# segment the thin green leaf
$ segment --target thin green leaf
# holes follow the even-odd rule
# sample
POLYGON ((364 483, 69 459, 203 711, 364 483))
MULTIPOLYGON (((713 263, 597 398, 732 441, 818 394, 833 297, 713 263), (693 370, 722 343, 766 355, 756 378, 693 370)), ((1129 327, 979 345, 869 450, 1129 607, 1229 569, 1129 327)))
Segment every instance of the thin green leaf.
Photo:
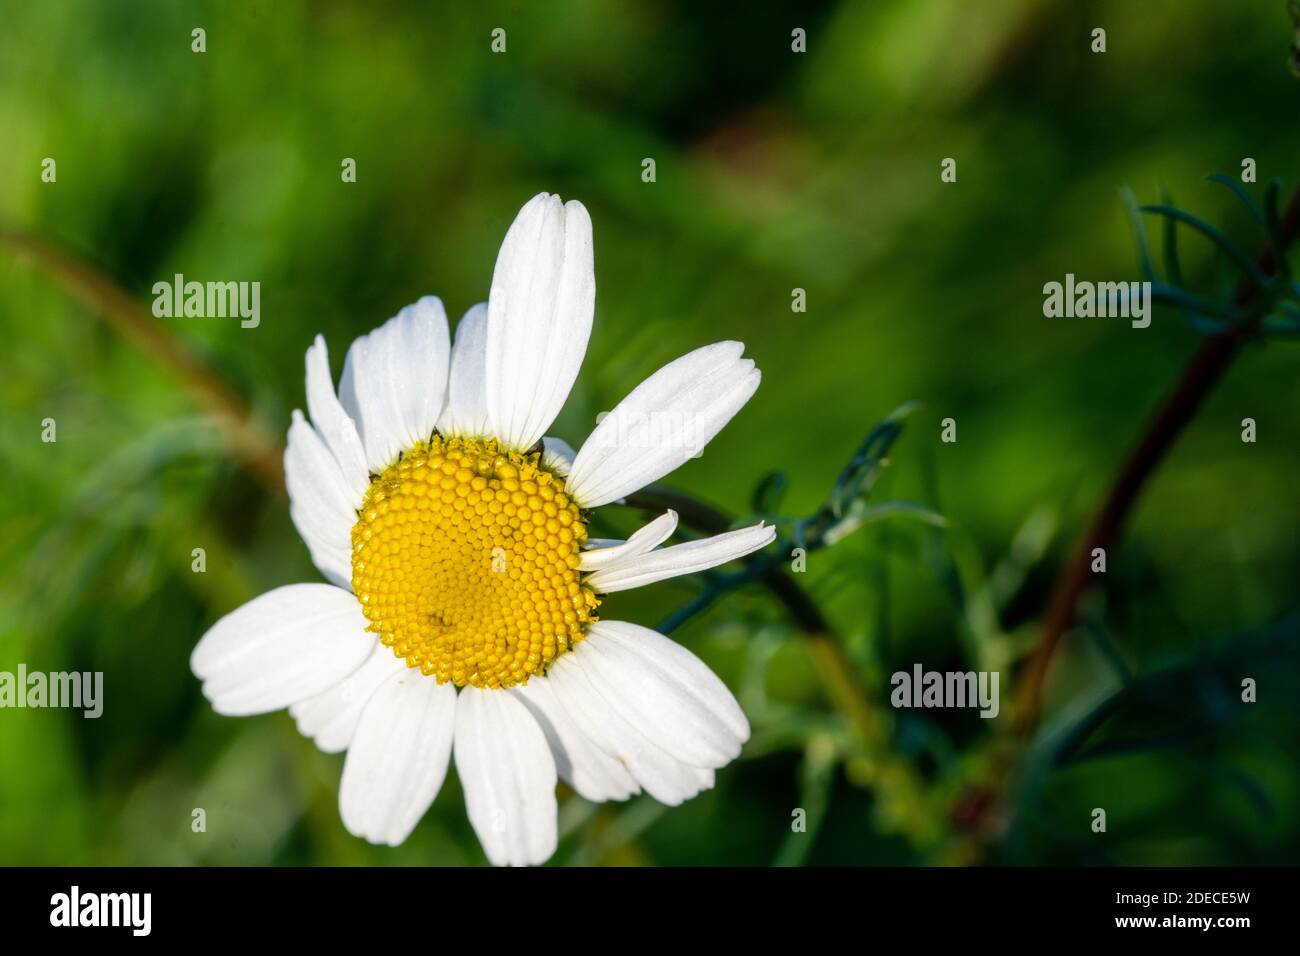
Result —
POLYGON ((1221 185, 1231 190, 1259 223, 1267 229, 1268 225, 1267 217, 1264 211, 1240 181, 1219 172, 1214 172, 1205 177, 1210 181, 1221 185))
POLYGON ((1163 283, 1153 283, 1151 289, 1151 297, 1154 302, 1175 306, 1182 310, 1220 319, 1229 319, 1233 313, 1230 306, 1198 295, 1180 287, 1163 283))
POLYGON ((1127 187, 1123 187, 1120 191, 1122 200, 1125 204, 1138 253, 1140 272, 1147 281, 1157 281, 1158 277, 1155 272, 1145 226, 1141 214, 1141 209, 1134 193, 1127 187))
POLYGON ((903 515, 920 520, 934 527, 945 528, 948 523, 945 517, 917 503, 899 500, 867 505, 863 502, 860 507, 855 507, 840 521, 834 524, 823 533, 823 540, 826 546, 832 546, 867 524, 883 518, 895 515, 903 515))
POLYGON ((1216 227, 1176 207, 1160 204, 1140 207, 1143 212, 1174 218, 1201 233, 1217 246, 1239 269, 1246 274, 1262 288, 1268 285, 1268 279, 1260 273, 1253 260, 1247 255, 1224 233, 1216 227))
POLYGON ((815 842, 828 808, 838 762, 838 749, 832 736, 818 734, 807 741, 800 777, 800 805, 795 812, 802 811, 802 826, 791 828, 791 832, 786 835, 773 863, 783 867, 803 865, 815 842))
POLYGON ((885 456, 902 431, 902 421, 921 406, 915 401, 909 401, 900 406, 871 430, 850 462, 838 477, 826 506, 834 517, 842 516, 856 499, 865 497, 874 483, 885 463, 885 456))

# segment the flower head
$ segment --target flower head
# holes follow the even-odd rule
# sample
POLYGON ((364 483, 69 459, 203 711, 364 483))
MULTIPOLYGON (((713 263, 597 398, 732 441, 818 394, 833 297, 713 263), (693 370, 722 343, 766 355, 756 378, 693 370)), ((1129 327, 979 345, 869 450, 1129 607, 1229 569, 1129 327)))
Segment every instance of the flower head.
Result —
POLYGON ((587 534, 589 512, 658 479, 697 453, 753 395, 761 376, 738 342, 711 344, 674 361, 637 386, 596 428, 576 454, 560 439, 545 437, 576 379, 592 326, 595 289, 590 218, 582 204, 542 193, 525 205, 504 238, 487 303, 474 307, 459 322, 453 346, 441 301, 427 296, 350 346, 336 392, 323 339, 318 336, 305 360, 308 419, 294 412, 285 459, 291 516, 328 584, 306 583, 276 588, 223 617, 199 641, 190 664, 217 712, 241 716, 289 708, 301 731, 327 752, 347 751, 340 789, 340 813, 350 833, 393 846, 404 840, 434 800, 454 754, 472 825, 493 864, 543 863, 556 849, 556 775, 592 801, 618 800, 643 791, 672 806, 713 785, 714 771, 737 756, 750 731, 745 716, 726 686, 694 654, 650 628, 598 619, 601 595, 712 567, 765 546, 775 533, 763 524, 663 548, 678 520, 670 510, 622 542, 594 542, 587 534))

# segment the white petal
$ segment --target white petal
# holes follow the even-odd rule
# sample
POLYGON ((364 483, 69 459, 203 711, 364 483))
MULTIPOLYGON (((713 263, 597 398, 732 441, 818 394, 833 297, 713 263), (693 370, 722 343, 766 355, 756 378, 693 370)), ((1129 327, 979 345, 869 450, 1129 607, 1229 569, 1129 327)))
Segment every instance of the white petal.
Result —
POLYGON ((356 521, 356 510, 362 502, 344 479, 336 460, 314 428, 306 422, 300 411, 294 410, 285 455, 285 475, 292 521, 306 544, 316 566, 339 587, 349 587, 351 572, 351 530, 356 521))
POLYGON ((376 641, 372 652, 358 668, 338 683, 318 695, 290 706, 290 713, 294 718, 300 733, 312 739, 322 751, 329 753, 340 752, 347 748, 351 742, 363 709, 376 689, 389 677, 406 669, 406 662, 396 657, 391 648, 376 641))
POLYGON ((580 450, 566 483, 566 490, 582 507, 591 508, 608 503, 661 478, 701 451, 757 390, 761 375, 751 360, 742 358, 743 343, 721 342, 693 351, 655 372, 604 417, 580 450))
POLYGON ((575 200, 563 205, 558 197, 540 193, 522 208, 503 241, 494 271, 488 305, 486 382, 488 420, 491 433, 515 449, 526 450, 542 437, 557 416, 575 380, 587 346, 593 320, 595 289, 591 224, 587 211, 575 200))
POLYGON ((542 464, 562 476, 567 476, 572 466, 576 453, 572 447, 560 437, 546 436, 543 440, 542 464))
POLYGON ((480 303, 469 310, 458 323, 451 355, 448 403, 438 423, 439 431, 446 435, 479 436, 487 434, 486 384, 485 376, 486 359, 487 303, 480 303))
POLYGON ((539 865, 553 855, 557 842, 556 768, 543 731, 525 705, 510 693, 499 690, 482 690, 471 686, 463 689, 457 706, 454 755, 465 798, 469 818, 489 860, 495 865, 539 865))
POLYGON ((192 672, 203 681, 203 692, 218 713, 239 716, 276 711, 320 693, 350 674, 366 659, 377 639, 365 631, 366 622, 357 599, 350 592, 327 584, 311 583, 279 587, 258 597, 218 620, 201 638, 190 659, 192 672))
POLYGON ((355 340, 349 350, 340 384, 340 401, 359 424, 369 471, 376 474, 393 461, 399 453, 432 435, 446 402, 450 349, 448 325, 443 305, 437 297, 425 296, 377 329, 355 340))
POLYGON ((629 623, 601 621, 591 626, 586 637, 568 656, 580 658, 593 682, 610 700, 617 700, 620 711, 654 743, 683 762, 696 766, 718 768, 738 757, 743 743, 749 736, 749 725, 740 707, 723 682, 689 650, 653 630, 629 623))
POLYGON ((637 558, 650 552, 670 537, 676 528, 678 521, 677 513, 671 509, 641 528, 625 541, 613 546, 599 548, 581 552, 579 570, 589 572, 605 569, 611 570, 625 566, 637 558))
POLYGON ((586 665, 587 655, 578 652, 588 641, 582 641, 574 651, 560 656, 550 667, 547 676, 555 696, 581 731, 600 749, 623 765, 642 788, 657 800, 673 807, 714 785, 713 770, 688 765, 650 741, 642 729, 629 722, 619 701, 606 694, 591 677, 586 665))
POLYGON ((558 774, 564 779, 583 797, 594 802, 623 799, 640 792, 640 788, 624 766, 601 750, 586 737, 556 698, 548 678, 533 676, 526 685, 518 685, 510 691, 521 698, 541 727, 551 748, 558 774))
POLYGON ((359 501, 369 484, 369 476, 364 449, 355 422, 340 402, 335 392, 330 371, 327 347, 323 336, 317 335, 314 343, 306 352, 306 390, 308 410, 313 425, 338 463, 341 475, 353 496, 359 501))
POLYGON ((445 779, 452 744, 457 696, 451 684, 439 684, 416 669, 407 669, 390 677, 372 694, 362 713, 345 761, 339 792, 341 818, 349 832, 370 842, 395 846, 404 841, 430 806, 445 779))
MULTIPOLYGON (((764 547, 775 539, 776 528, 761 524, 632 556, 593 574, 585 582, 598 593, 609 593, 639 587, 670 578, 704 570, 738 558, 764 547)), ((587 552, 583 555, 584 565, 588 555, 599 552, 587 552)))

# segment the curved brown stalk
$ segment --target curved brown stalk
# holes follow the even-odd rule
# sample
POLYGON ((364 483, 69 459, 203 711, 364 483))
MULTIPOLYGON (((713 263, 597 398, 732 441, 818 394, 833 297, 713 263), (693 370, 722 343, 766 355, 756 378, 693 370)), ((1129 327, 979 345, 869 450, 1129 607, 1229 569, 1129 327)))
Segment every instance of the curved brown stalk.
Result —
POLYGON ((281 442, 257 426, 243 397, 228 386, 209 366, 166 329, 112 278, 73 252, 47 240, 12 228, 0 228, 0 244, 43 269, 118 333, 174 374, 194 401, 213 416, 231 448, 263 483, 276 494, 285 493, 281 442))
MULTIPOLYGON (((1050 662, 1063 637, 1075 620, 1078 601, 1090 581, 1093 549, 1107 549, 1117 537, 1144 485, 1240 350, 1257 331, 1252 323, 1239 322, 1226 332, 1205 338, 1127 457, 1067 565, 1060 574, 1046 609, 1041 637, 1027 661, 1016 691, 1015 723, 1018 733, 1028 735, 1036 725, 1041 711, 1043 688, 1050 662)), ((1300 189, 1291 198, 1278 224, 1279 247, 1285 251, 1300 229, 1300 189)), ((1238 310, 1249 306, 1260 290, 1248 276, 1237 288, 1233 301, 1238 310)), ((1258 269, 1266 276, 1274 274, 1278 265, 1273 245, 1268 247, 1257 256, 1258 269)))

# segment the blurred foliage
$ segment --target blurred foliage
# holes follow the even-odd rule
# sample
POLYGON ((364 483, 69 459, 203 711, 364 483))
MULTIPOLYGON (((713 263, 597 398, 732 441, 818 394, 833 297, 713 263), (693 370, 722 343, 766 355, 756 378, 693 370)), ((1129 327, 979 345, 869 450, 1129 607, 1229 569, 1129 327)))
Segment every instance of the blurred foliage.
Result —
MULTIPOLYGON (((217 319, 158 319, 249 400, 261 425, 281 434, 303 400, 302 354, 316 331, 326 334, 338 369, 346 344, 424 293, 440 294, 454 315, 485 298, 498 243, 518 206, 542 189, 583 200, 596 224, 597 321, 586 365, 555 431, 574 443, 642 377, 693 346, 740 338, 765 374, 758 395, 706 451, 669 480, 736 514, 773 511, 861 522, 863 498, 828 493, 868 431, 908 398, 922 400, 870 491, 947 521, 872 520, 810 555, 798 581, 833 628, 882 733, 869 747, 827 697, 808 641, 769 590, 744 581, 675 632, 739 693, 755 737, 713 790, 669 812, 648 798, 595 807, 563 791, 559 863, 1294 863, 1300 843, 1300 651, 1297 644, 1300 404, 1294 347, 1281 341, 1245 351, 1155 476, 1054 665, 1048 716, 1004 805, 995 792, 1007 723, 966 712, 889 710, 888 674, 903 668, 1000 670, 1007 690, 1073 536, 1200 335, 1166 308, 1145 331, 1112 320, 1045 320, 1041 286, 1055 279, 1139 279, 1121 186, 1148 200, 1168 193, 1250 253, 1262 234, 1252 210, 1203 175, 1256 159, 1260 182, 1300 177, 1284 3, 883 0, 805 5, 694 5, 666 0, 431 6, 390 2, 5 3, 0 58, 0 222, 64 244, 98 265, 147 306, 153 282, 171 277, 262 282, 262 325, 217 319), (1259 681, 1259 703, 1240 704, 1242 678, 1259 681), (958 159, 957 183, 940 183, 941 158, 958 159), (1107 28, 1108 52, 1089 52, 1091 29, 1107 28), (58 183, 40 182, 42 158, 57 158, 58 183), (808 53, 790 53, 794 26, 808 30, 808 53), (489 33, 505 27, 509 52, 491 54, 489 33), (1257 419, 1259 442, 1240 442, 1242 418, 1257 419), (357 159, 357 183, 340 183, 342 158, 357 159), (1105 836, 1088 829, 1097 806, 1109 812, 1105 836), (952 417, 959 441, 940 443, 940 420, 952 417), (657 183, 641 182, 642 158, 657 159, 657 183), (194 27, 207 29, 207 53, 190 52, 194 27), (793 288, 807 290, 808 312, 791 313, 793 288), (790 832, 794 808, 807 811, 807 833, 790 832)), ((318 753, 283 714, 233 721, 211 713, 187 667, 190 649, 210 622, 270 586, 317 578, 284 506, 241 467, 171 375, 118 337, 46 275, 4 253, 0 258, 0 447, 7 491, 0 506, 0 669, 103 670, 107 701, 99 721, 56 710, 0 712, 0 863, 481 864, 454 773, 412 838, 399 849, 374 848, 345 833, 335 807, 341 758, 318 753), (190 832, 191 808, 207 809, 207 834, 190 832), (208 573, 190 573, 194 547, 207 549, 208 573), (57 444, 39 441, 44 418, 58 421, 57 444)), ((676 581, 608 598, 607 615, 651 624, 698 597, 701 581, 676 581)), ((1212 242, 1185 242, 1172 285, 1229 290, 1237 267, 1212 242)), ((641 515, 614 510, 599 533, 624 534, 641 515)))

